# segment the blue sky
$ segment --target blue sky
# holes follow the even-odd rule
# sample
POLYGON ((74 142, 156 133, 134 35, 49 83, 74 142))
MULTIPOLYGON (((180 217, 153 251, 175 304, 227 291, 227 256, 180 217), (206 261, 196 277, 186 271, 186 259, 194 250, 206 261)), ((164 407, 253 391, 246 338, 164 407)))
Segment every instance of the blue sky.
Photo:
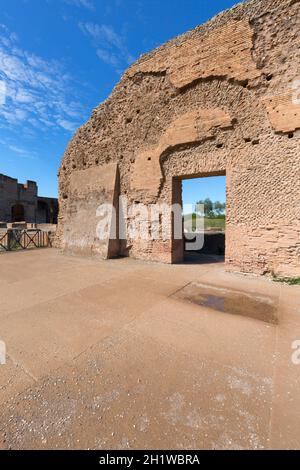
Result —
MULTIPOLYGON (((214 202, 218 201, 222 202, 226 201, 226 176, 218 176, 216 177, 209 177, 193 179, 183 180, 182 185, 182 197, 184 205, 193 205, 193 209, 197 202, 204 199, 209 198, 214 202)), ((191 211, 190 207, 184 207, 184 213, 190 213, 191 211)))
MULTIPOLYGON (((230 7, 238 2, 234 0, 24 0, 0 0, 0 172, 17 178, 23 183, 28 179, 37 181, 40 195, 57 197, 57 174, 61 158, 74 130, 87 120, 94 108, 107 97, 127 67, 142 54, 158 46, 168 40, 206 21, 220 11, 230 7)), ((209 188, 203 184, 198 191, 199 183, 192 180, 186 184, 185 198, 190 199, 199 193, 198 199, 206 195, 199 190, 207 188, 212 199, 220 199, 225 183, 220 180, 210 181, 209 188)))

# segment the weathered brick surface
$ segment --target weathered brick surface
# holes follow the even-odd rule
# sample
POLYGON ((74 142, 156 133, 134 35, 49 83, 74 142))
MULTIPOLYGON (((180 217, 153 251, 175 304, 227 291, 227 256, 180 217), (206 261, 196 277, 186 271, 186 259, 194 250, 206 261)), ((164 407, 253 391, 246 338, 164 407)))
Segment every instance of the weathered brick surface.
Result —
POLYGON ((138 153, 133 166, 133 171, 131 181, 131 189, 148 191, 152 196, 157 196, 163 176, 161 169, 160 159, 163 153, 181 144, 187 144, 201 141, 210 138, 214 136, 214 129, 218 127, 226 129, 231 127, 232 120, 229 114, 225 111, 219 108, 213 109, 199 109, 185 114, 174 120, 171 124, 161 136, 157 146, 138 153))
POLYGON ((265 104, 271 124, 275 131, 280 132, 292 132, 300 128, 300 99, 295 97, 296 93, 291 91, 284 95, 280 95, 265 99, 265 104))
MULTIPOLYGON (((65 224, 62 239, 62 247, 64 251, 86 255, 96 254, 103 258, 107 258, 116 255, 114 241, 109 239, 101 239, 96 236, 97 225, 100 219, 107 216, 107 213, 101 214, 98 211, 98 207, 102 204, 115 204, 117 194, 118 169, 116 164, 109 164, 100 168, 85 170, 79 170, 72 173, 70 180, 69 192, 67 196, 65 224)), ((109 233, 112 219, 107 218, 109 233)))
MULTIPOLYGON (((100 181, 109 163, 118 164, 120 176, 117 192, 127 197, 129 203, 181 202, 181 178, 226 174, 227 190, 226 266, 230 270, 261 274, 300 275, 299 252, 300 201, 299 109, 292 100, 295 80, 299 79, 299 0, 250 0, 219 15, 206 24, 175 39, 139 59, 124 75, 107 100, 95 109, 89 121, 77 131, 64 156, 60 170, 60 213, 57 242, 63 243, 68 228, 76 232, 70 209, 76 201, 72 187, 72 175, 79 170, 88 175, 97 174, 100 181)), ((129 238, 119 243, 119 253, 139 258, 169 262, 179 261, 182 257, 182 242, 173 240, 133 240, 129 238)), ((80 220, 85 220, 85 212, 90 210, 90 192, 88 178, 78 180, 78 191, 82 193, 77 230, 89 239, 87 248, 94 243, 93 225, 80 227, 80 220)))
POLYGON ((36 182, 28 180, 26 184, 19 183, 17 179, 10 177, 6 175, 0 174, 0 225, 2 221, 6 228, 6 223, 10 223, 23 221, 29 224, 43 224, 50 223, 55 225, 57 221, 58 209, 58 200, 54 198, 50 198, 38 196, 38 188, 36 182))
POLYGON ((131 77, 138 73, 151 73, 166 72, 171 82, 175 87, 180 88, 185 86, 198 79, 212 77, 225 77, 234 79, 242 82, 246 80, 256 78, 260 74, 252 57, 251 52, 253 45, 253 31, 247 21, 234 21, 202 36, 196 36, 179 44, 175 42, 165 49, 150 58, 146 58, 140 63, 130 68, 128 73, 131 77))

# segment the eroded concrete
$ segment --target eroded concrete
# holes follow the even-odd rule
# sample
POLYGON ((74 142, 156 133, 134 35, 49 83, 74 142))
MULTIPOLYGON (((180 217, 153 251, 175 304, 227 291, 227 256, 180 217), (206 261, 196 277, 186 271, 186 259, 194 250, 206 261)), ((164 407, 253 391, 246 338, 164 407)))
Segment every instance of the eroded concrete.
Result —
POLYGON ((300 338, 300 288, 276 284, 268 280, 226 273, 222 263, 164 265, 126 259, 99 261, 60 255, 55 249, 0 255, 0 281, 1 309, 0 338, 7 343, 8 363, 0 368, 0 449, 84 448, 97 449, 157 448, 224 449, 299 448, 300 388, 300 367, 292 363, 292 342, 300 338), (251 296, 267 298, 278 306, 278 325, 235 314, 225 313, 178 298, 178 293, 191 283, 247 293, 251 296))

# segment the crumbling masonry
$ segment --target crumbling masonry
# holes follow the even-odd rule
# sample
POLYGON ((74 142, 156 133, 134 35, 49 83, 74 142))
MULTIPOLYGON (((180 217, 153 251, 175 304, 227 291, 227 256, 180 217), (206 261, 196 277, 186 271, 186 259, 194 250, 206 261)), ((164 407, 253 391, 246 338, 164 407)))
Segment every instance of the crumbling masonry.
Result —
POLYGON ((121 255, 171 263, 181 261, 183 257, 183 242, 179 240, 98 240, 95 233, 97 223, 96 210, 102 202, 112 202, 117 208, 119 195, 125 195, 130 202, 149 204, 157 202, 181 203, 181 182, 183 178, 226 174, 227 190, 226 264, 228 270, 260 274, 271 273, 288 276, 300 276, 300 174, 299 137, 300 133, 299 0, 253 0, 239 5, 217 16, 206 24, 171 41, 141 58, 128 69, 107 100, 96 109, 87 123, 77 131, 69 145, 62 162, 59 179, 60 193, 60 210, 57 240, 63 250, 85 254, 96 254, 105 258, 121 255))
POLYGON ((27 181, 26 184, 19 183, 17 179, 1 174, 0 175, 0 225, 6 226, 6 223, 22 222, 42 224, 57 224, 58 206, 58 200, 55 198, 51 198, 38 196, 38 187, 35 181, 27 181))

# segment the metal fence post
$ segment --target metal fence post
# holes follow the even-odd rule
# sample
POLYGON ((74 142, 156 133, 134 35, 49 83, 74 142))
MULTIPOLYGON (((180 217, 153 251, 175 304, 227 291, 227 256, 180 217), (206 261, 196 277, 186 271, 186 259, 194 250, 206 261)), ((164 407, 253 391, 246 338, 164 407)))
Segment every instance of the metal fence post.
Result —
POLYGON ((12 229, 8 229, 7 232, 7 251, 11 251, 12 247, 13 237, 13 231, 12 229))

